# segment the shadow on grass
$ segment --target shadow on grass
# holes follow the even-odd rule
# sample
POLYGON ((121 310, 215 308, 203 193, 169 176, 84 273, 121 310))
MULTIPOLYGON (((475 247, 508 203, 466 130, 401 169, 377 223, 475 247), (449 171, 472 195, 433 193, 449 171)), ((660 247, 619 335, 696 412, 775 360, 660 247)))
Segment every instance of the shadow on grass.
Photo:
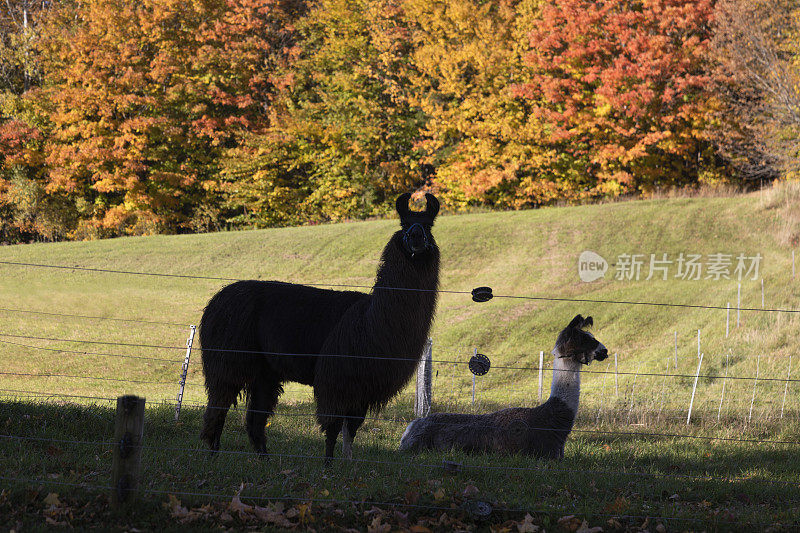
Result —
MULTIPOLYGON (((244 487, 241 495, 256 503, 268 499, 341 503, 380 502, 436 508, 463 501, 470 486, 478 487, 480 497, 500 508, 592 516, 645 515, 714 520, 721 508, 743 523, 791 522, 792 509, 797 509, 800 484, 800 445, 693 439, 633 434, 647 429, 624 427, 603 429, 634 430, 629 433, 572 433, 564 461, 550 462, 523 456, 469 455, 457 452, 404 455, 396 450, 405 423, 400 415, 409 413, 406 405, 392 407, 382 415, 399 421, 368 420, 356 438, 353 461, 338 459, 326 469, 323 462, 324 437, 317 428, 311 403, 282 407, 267 429, 268 457, 253 455, 243 427, 241 410, 230 413, 222 440, 222 452, 212 457, 198 438, 203 409, 185 408, 176 424, 172 405, 149 406, 146 413, 141 490, 157 501, 166 501, 168 494, 178 495, 186 505, 229 499, 244 487), (445 460, 460 464, 454 472, 443 465, 445 460)), ((14 437, 0 439, 0 465, 12 493, 22 498, 27 490, 67 490, 105 493, 109 484, 114 407, 1 401, 0 410, 1 434, 14 437)), ((687 433, 686 427, 660 426, 658 432, 687 433)), ((691 428, 701 435, 705 428, 691 428)))

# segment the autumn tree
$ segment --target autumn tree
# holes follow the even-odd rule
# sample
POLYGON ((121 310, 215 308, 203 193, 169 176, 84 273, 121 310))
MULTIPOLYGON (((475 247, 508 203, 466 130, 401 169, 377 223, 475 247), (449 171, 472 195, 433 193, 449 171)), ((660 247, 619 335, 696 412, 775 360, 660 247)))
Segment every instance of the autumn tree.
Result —
POLYGON ((232 182, 229 187, 247 211, 241 215, 256 224, 309 220, 334 220, 351 217, 364 217, 391 209, 396 195, 422 183, 420 153, 416 141, 423 117, 409 102, 405 63, 410 59, 400 3, 393 0, 320 0, 312 5, 299 24, 301 53, 286 73, 286 84, 277 105, 278 114, 274 127, 257 141, 259 155, 250 168, 236 174, 243 179, 232 182))
POLYGON ((502 207, 521 207, 532 202, 520 189, 520 176, 524 175, 538 148, 538 135, 525 127, 526 104, 513 95, 508 86, 527 80, 528 71, 524 68, 523 55, 528 48, 526 36, 532 27, 538 11, 538 0, 502 0, 489 2, 474 0, 406 0, 403 4, 410 31, 412 54, 412 68, 409 78, 413 84, 411 99, 427 117, 421 136, 421 145, 436 170, 434 184, 452 208, 473 203, 502 207))
POLYGON ((66 5, 50 18, 45 35, 45 63, 47 98, 52 107, 53 130, 47 142, 47 193, 69 199, 81 221, 74 234, 79 237, 209 229, 217 223, 219 158, 236 145, 241 132, 262 131, 268 124, 274 81, 271 76, 285 56, 298 6, 288 1, 210 0, 188 3, 171 0, 144 0, 138 3, 119 0, 92 0, 84 3, 66 5))
POLYGON ((544 124, 542 142, 546 149, 547 162, 536 175, 529 176, 531 194, 574 201, 718 179, 717 159, 705 135, 709 120, 709 106, 715 105, 707 63, 713 5, 712 0, 609 0, 601 3, 589 0, 547 0, 541 7, 541 20, 529 34, 530 52, 525 59, 532 70, 532 81, 514 86, 515 92, 531 106, 531 120, 544 124))
POLYGON ((786 0, 719 0, 716 5, 715 19, 714 52, 719 62, 717 73, 718 90, 726 105, 721 111, 728 120, 720 120, 716 133, 716 139, 723 152, 747 179, 771 179, 781 175, 796 175, 800 169, 798 158, 800 154, 800 11, 796 2, 786 0))
POLYGON ((8 0, 0 4, 0 242, 12 242, 39 238, 50 239, 62 238, 66 235, 61 228, 70 222, 64 218, 58 201, 47 197, 43 185, 45 172, 43 150, 48 125, 47 112, 39 103, 36 96, 41 79, 41 69, 39 50, 39 37, 43 20, 53 6, 53 2, 29 0, 8 0))

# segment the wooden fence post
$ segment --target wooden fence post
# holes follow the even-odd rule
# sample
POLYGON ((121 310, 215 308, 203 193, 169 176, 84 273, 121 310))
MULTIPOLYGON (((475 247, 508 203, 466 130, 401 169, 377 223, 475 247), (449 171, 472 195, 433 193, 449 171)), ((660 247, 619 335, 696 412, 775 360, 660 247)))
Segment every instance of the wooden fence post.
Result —
POLYGON ((432 339, 429 338, 425 347, 417 369, 416 386, 416 393, 414 411, 415 417, 423 417, 429 414, 432 401, 432 339))
POLYGON ((111 503, 113 507, 118 508, 129 505, 133 501, 138 487, 141 462, 141 452, 143 440, 145 399, 131 395, 118 397, 117 403, 113 450, 112 471, 112 486, 111 503))

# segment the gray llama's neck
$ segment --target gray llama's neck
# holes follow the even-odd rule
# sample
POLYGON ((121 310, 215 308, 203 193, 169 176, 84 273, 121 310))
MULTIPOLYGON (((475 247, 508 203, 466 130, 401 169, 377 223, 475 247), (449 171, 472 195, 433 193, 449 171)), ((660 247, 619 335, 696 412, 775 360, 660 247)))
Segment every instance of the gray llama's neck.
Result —
POLYGON ((556 350, 554 350, 553 376, 551 388, 551 398, 559 398, 567 405, 574 415, 577 415, 580 391, 580 371, 581 363, 577 362, 572 357, 561 358, 556 350))

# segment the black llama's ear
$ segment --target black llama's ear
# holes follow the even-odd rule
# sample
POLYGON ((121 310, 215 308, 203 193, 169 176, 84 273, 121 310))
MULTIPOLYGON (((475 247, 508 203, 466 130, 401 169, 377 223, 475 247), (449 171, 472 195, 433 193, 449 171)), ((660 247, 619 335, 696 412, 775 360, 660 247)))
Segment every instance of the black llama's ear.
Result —
POLYGON ((589 316, 584 319, 583 324, 581 327, 584 328, 592 327, 593 325, 593 320, 591 316, 589 316))
POLYGON ((409 201, 411 197, 411 193, 404 193, 397 198, 396 203, 396 209, 401 218, 406 217, 409 213, 409 201))
POLYGON ((578 314, 572 320, 567 327, 570 327, 581 328, 584 322, 582 315, 578 314))
POLYGON ((440 204, 437 198, 433 194, 427 193, 425 194, 426 200, 426 215, 432 220, 436 217, 439 211, 440 204))

